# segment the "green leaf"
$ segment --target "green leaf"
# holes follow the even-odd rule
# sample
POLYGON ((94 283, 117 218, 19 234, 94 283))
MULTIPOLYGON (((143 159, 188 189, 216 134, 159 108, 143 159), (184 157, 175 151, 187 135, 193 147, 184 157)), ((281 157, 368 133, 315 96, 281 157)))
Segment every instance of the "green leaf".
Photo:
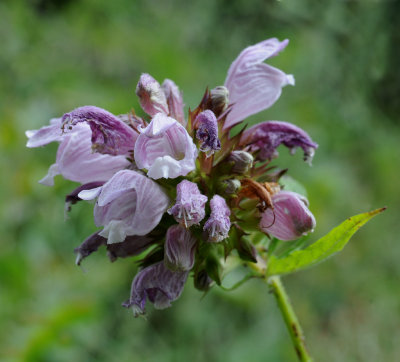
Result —
POLYGON ((304 249, 292 252, 290 255, 282 258, 271 256, 268 263, 267 274, 269 276, 293 273, 317 264, 338 252, 342 250, 355 232, 368 221, 375 216, 386 209, 382 208, 354 216, 349 218, 332 230, 326 235, 311 245, 304 249))

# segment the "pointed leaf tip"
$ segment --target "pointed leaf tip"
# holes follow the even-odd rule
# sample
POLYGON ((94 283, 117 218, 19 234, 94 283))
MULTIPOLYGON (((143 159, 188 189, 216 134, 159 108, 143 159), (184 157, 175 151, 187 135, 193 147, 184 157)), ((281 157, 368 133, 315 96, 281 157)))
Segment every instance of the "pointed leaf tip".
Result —
POLYGON ((271 256, 268 262, 267 276, 280 275, 292 273, 308 268, 325 260, 343 249, 353 235, 358 229, 375 216, 384 211, 387 207, 383 207, 372 211, 356 215, 349 218, 333 229, 326 235, 304 249, 295 251, 288 255, 282 258, 271 256))

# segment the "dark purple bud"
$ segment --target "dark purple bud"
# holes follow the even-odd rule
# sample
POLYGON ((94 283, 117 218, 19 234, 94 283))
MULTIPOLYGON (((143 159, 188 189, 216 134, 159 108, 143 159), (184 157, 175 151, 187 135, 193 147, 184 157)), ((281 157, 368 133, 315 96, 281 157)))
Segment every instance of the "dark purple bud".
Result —
POLYGON ((78 247, 74 249, 74 251, 77 255, 76 260, 76 264, 79 265, 81 264, 82 260, 88 256, 92 253, 98 250, 98 248, 102 245, 106 245, 107 241, 107 239, 97 234, 100 232, 96 232, 83 241, 83 243, 78 247))
POLYGON ((318 146, 305 131, 294 125, 286 122, 276 121, 268 121, 255 125, 244 132, 239 143, 242 146, 247 146, 250 152, 260 151, 256 158, 261 161, 270 160, 278 156, 277 148, 281 144, 283 144, 290 149, 292 153, 300 146, 304 152, 304 159, 306 162, 311 163, 315 150, 318 146))
POLYGON ((119 258, 124 258, 134 256, 139 254, 148 248, 154 242, 154 238, 153 238, 148 235, 143 236, 135 235, 127 236, 125 240, 119 243, 107 244, 107 254, 111 262, 113 262, 119 258))
POLYGON ((93 106, 83 106, 63 115, 62 120, 62 129, 66 131, 81 122, 86 122, 90 126, 92 133, 91 140, 93 150, 100 153, 115 155, 128 155, 134 148, 135 142, 139 134, 118 118, 106 110, 93 106))
POLYGON ((217 115, 221 114, 226 110, 229 103, 229 90, 224 86, 218 86, 210 91, 211 103, 211 108, 213 112, 217 115))
POLYGON ((207 271, 203 269, 202 269, 199 271, 195 272, 194 279, 194 284, 195 288, 201 291, 205 291, 209 290, 210 286, 213 281, 209 276, 207 273, 207 271))
POLYGON ((171 302, 175 301, 181 294, 189 272, 174 272, 168 269, 163 262, 160 262, 149 266, 139 272, 134 279, 132 283, 130 299, 122 305, 128 308, 131 307, 135 316, 145 313, 145 308, 147 300, 154 304, 155 309, 163 309, 171 306, 171 302))
POLYGON ((201 194, 196 184, 187 180, 184 180, 177 185, 177 194, 176 201, 175 205, 168 210, 168 213, 174 216, 175 220, 182 225, 189 227, 193 225, 198 225, 205 216, 205 204, 208 199, 205 195, 201 194))
POLYGON ((168 268, 174 271, 188 271, 193 267, 194 263, 194 256, 196 244, 196 238, 192 235, 191 231, 179 225, 174 225, 169 228, 167 232, 166 237, 164 252, 165 252, 164 261, 168 268))
POLYGON ((162 113, 168 116, 169 111, 166 97, 160 85, 153 77, 146 73, 143 73, 140 78, 136 88, 136 94, 139 98, 140 103, 144 111, 151 116, 154 116, 158 113, 162 113))
POLYGON ((219 242, 223 240, 228 237, 229 230, 231 225, 230 218, 230 209, 226 203, 225 199, 218 195, 214 195, 210 202, 211 214, 209 218, 206 222, 204 226, 204 231, 208 232, 208 242, 219 242))
POLYGON ((165 95, 167 102, 169 110, 169 116, 175 119, 185 127, 186 127, 186 121, 184 115, 184 107, 182 95, 175 83, 171 80, 165 79, 162 85, 162 89, 165 95))
POLYGON ((254 158, 251 154, 245 151, 233 151, 229 156, 228 160, 234 163, 233 165, 232 172, 239 174, 244 174, 248 172, 253 165, 254 158))
POLYGON ((201 151, 204 152, 209 156, 216 151, 221 149, 221 144, 218 138, 218 127, 217 120, 214 113, 209 110, 205 110, 198 115, 195 121, 196 134, 196 138, 201 141, 200 148, 201 151))
POLYGON ((272 196, 272 200, 274 209, 269 208, 263 212, 260 223, 260 227, 262 231, 271 235, 281 240, 286 241, 295 240, 313 230, 316 224, 315 218, 308 208, 308 200, 303 196, 294 192, 286 191, 281 191, 272 196))

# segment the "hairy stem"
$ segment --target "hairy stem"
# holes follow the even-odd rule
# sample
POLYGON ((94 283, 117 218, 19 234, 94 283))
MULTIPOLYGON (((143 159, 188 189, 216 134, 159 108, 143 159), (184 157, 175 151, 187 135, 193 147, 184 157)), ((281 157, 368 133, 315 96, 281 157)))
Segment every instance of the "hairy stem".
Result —
POLYGON ((296 315, 290 302, 289 298, 279 277, 280 276, 273 276, 269 278, 268 277, 267 282, 271 287, 277 301, 278 306, 280 310, 287 328, 291 337, 296 353, 300 361, 312 361, 312 359, 308 352, 306 348, 305 341, 305 337, 296 315))

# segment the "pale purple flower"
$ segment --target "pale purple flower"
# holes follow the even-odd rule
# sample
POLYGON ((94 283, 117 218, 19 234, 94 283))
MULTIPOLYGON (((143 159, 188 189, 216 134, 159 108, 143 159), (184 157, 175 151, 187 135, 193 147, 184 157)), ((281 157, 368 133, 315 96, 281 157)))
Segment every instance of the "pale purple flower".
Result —
POLYGON ((230 102, 233 106, 225 121, 224 128, 226 129, 231 127, 252 115, 270 107, 280 96, 282 87, 289 84, 294 86, 294 79, 292 75, 288 75, 276 68, 262 62, 267 59, 275 56, 286 47, 289 41, 287 39, 281 42, 275 38, 271 38, 244 49, 229 68, 227 77, 225 81, 225 85, 230 94, 230 102))
POLYGON ((281 191, 272 196, 272 200, 274 207, 274 209, 269 208, 263 212, 260 222, 260 226, 261 230, 281 240, 288 241, 297 239, 311 231, 315 228, 316 223, 313 215, 308 208, 308 202, 306 198, 298 193, 287 191, 281 191))
POLYGON ((154 179, 165 178, 175 178, 179 176, 185 176, 191 171, 195 169, 195 162, 198 152, 194 144, 192 139, 184 127, 174 119, 159 112, 152 120, 150 124, 142 131, 137 140, 135 146, 134 156, 136 164, 139 169, 148 169, 148 176, 154 179))
POLYGON ((187 123, 184 116, 184 105, 182 95, 177 86, 173 81, 169 79, 165 79, 162 85, 162 88, 166 98, 169 110, 169 116, 175 119, 185 127, 187 123))
POLYGON ((151 116, 154 116, 158 113, 169 114, 169 108, 167 103, 167 99, 163 90, 160 85, 153 77, 146 73, 143 73, 140 78, 136 88, 136 94, 139 98, 140 103, 144 111, 151 116))
POLYGON ((101 181, 105 182, 116 172, 129 166, 130 162, 123 156, 114 156, 96 153, 93 153, 91 139, 92 133, 89 126, 85 124, 80 124, 76 126, 68 133, 63 133, 61 127, 61 119, 51 119, 51 125, 35 131, 27 131, 26 134, 29 139, 27 143, 27 147, 38 147, 43 146, 54 141, 60 142, 58 149, 55 163, 50 166, 48 173, 43 179, 38 182, 50 186, 54 185, 54 176, 61 175, 66 179, 82 183, 88 183, 101 181))
POLYGON ((179 225, 172 225, 167 231, 164 249, 164 262, 169 269, 176 271, 188 271, 194 266, 194 256, 196 245, 196 239, 191 232, 191 231, 179 225))
POLYGON ((208 233, 208 242, 219 242, 223 240, 228 237, 229 230, 231 225, 230 218, 230 209, 226 203, 225 199, 218 195, 214 195, 210 202, 211 214, 209 218, 206 222, 204 226, 204 230, 208 233))
POLYGON ((136 316, 145 313, 145 308, 147 300, 154 304, 155 309, 163 309, 171 306, 171 302, 175 301, 181 294, 189 272, 176 272, 172 271, 166 267, 163 261, 149 266, 141 270, 135 277, 132 283, 131 290, 131 295, 129 300, 123 304, 124 307, 131 308, 136 316))
POLYGON ((88 200, 98 197, 94 210, 94 216, 96 227, 105 226, 99 235, 108 238, 108 244, 122 242, 129 235, 144 235, 148 233, 156 227, 160 221, 169 204, 169 199, 161 187, 155 182, 138 172, 130 170, 123 170, 115 174, 109 181, 99 188, 80 192, 78 196, 82 199, 88 200))
POLYGON ((101 108, 93 106, 83 106, 63 115, 62 120, 62 127, 65 132, 71 129, 77 124, 83 122, 89 124, 92 132, 91 136, 92 146, 93 150, 100 153, 114 155, 129 155, 133 149, 138 133, 117 117, 109 112, 101 108))
POLYGON ((303 148, 305 162, 311 163, 315 150, 318 146, 304 130, 290 123, 279 121, 268 121, 255 125, 244 132, 240 140, 239 145, 246 147, 251 152, 259 151, 257 159, 262 161, 269 160, 278 156, 277 148, 281 144, 283 144, 290 149, 292 153, 299 147, 303 148))
POLYGON ((200 148, 201 151, 206 153, 207 157, 211 155, 216 151, 221 149, 221 143, 218 137, 218 127, 217 120, 214 113, 210 110, 205 110, 198 115, 194 123, 196 131, 196 138, 201 141, 200 148))
POLYGON ((189 227, 193 225, 198 225, 205 216, 205 204, 208 200, 207 196, 200 193, 198 186, 194 183, 187 180, 182 180, 177 186, 177 194, 176 201, 175 205, 168 210, 168 213, 174 216, 175 220, 186 227, 189 227))

